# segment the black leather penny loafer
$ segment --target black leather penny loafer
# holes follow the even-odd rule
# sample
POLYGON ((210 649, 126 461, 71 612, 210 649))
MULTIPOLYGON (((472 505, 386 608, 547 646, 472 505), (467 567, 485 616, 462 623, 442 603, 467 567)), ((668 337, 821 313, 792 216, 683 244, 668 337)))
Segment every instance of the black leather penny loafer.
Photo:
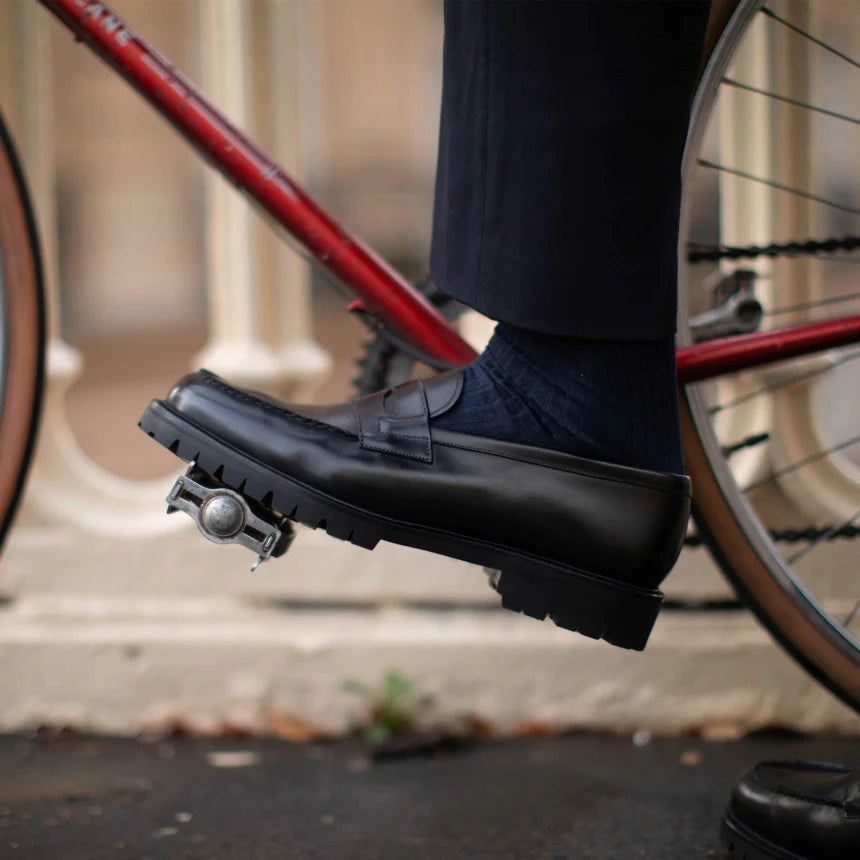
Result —
POLYGON ((860 769, 832 763, 804 761, 764 761, 747 770, 735 786, 722 824, 721 837, 732 855, 751 860, 856 860, 860 857, 860 769))
POLYGON ((233 489, 301 523, 370 549, 383 540, 443 554, 499 571, 492 579, 505 607, 542 620, 548 615, 560 626, 631 649, 644 648, 663 598, 658 586, 678 558, 690 508, 690 483, 687 476, 657 473, 587 460, 554 451, 443 430, 432 421, 455 405, 463 388, 463 371, 455 370, 332 406, 287 406, 260 394, 239 390, 204 370, 180 379, 166 399, 151 402, 139 426, 163 445, 233 489))

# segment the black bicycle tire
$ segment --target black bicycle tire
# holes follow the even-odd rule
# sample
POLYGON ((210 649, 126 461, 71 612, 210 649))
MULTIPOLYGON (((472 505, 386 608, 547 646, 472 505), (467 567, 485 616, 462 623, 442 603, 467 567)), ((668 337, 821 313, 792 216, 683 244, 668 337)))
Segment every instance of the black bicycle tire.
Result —
POLYGON ((22 166, 4 118, 0 114, 0 169, 11 182, 0 187, 12 190, 0 203, 8 225, 14 221, 18 226, 5 230, 0 226, 0 301, 7 324, 11 322, 9 310, 11 258, 10 247, 3 247, 4 236, 13 233, 19 234, 20 242, 16 242, 15 259, 23 276, 16 280, 16 304, 20 301, 27 312, 16 316, 16 330, 10 326, 2 345, 6 353, 0 369, 6 368, 6 378, 0 381, 0 431, 0 440, 7 436, 4 420, 5 401, 9 380, 21 365, 11 368, 9 356, 18 353, 20 343, 29 355, 23 365, 27 378, 18 380, 18 388, 25 392, 23 411, 27 414, 16 416, 18 431, 15 436, 23 436, 22 442, 14 446, 0 445, 0 457, 9 457, 11 461, 3 466, 11 477, 11 489, 0 502, 0 551, 2 549, 20 503, 36 443, 43 401, 45 370, 46 316, 43 267, 36 221, 22 166), (22 327, 31 329, 23 332, 22 327))

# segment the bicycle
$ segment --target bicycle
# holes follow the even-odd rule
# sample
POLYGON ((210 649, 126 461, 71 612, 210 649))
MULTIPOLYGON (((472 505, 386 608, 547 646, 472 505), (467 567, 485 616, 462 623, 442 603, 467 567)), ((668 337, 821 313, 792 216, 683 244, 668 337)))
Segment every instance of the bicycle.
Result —
MULTIPOLYGON (((796 323, 797 317, 858 300, 856 293, 780 305, 778 292, 786 261, 843 260, 860 245, 857 235, 804 240, 744 242, 741 237, 694 241, 695 190, 705 174, 746 181, 772 195, 784 194, 856 218, 859 208, 707 157, 708 136, 721 93, 738 91, 779 104, 781 109, 815 111, 835 121, 857 123, 857 119, 728 75, 726 70, 747 51, 764 23, 856 68, 857 61, 767 7, 764 0, 715 2, 701 77, 693 106, 684 167, 678 368, 685 458, 694 486, 695 541, 705 543, 738 594, 779 642, 805 669, 852 707, 860 710, 860 599, 820 590, 816 569, 808 570, 810 559, 860 534, 860 467, 847 457, 860 436, 828 444, 809 428, 797 445, 779 436, 780 408, 811 380, 838 379, 860 351, 836 351, 860 342, 860 314, 796 323), (830 468, 836 503, 809 466, 830 468), (787 314, 796 324, 768 329, 770 319, 787 314), (751 428, 748 421, 764 412, 770 423, 751 428), (780 548, 801 542, 804 548, 788 554, 780 548), (777 260, 772 272, 764 271, 761 260, 777 260), (750 372, 768 367, 766 379, 750 372)), ((419 363, 437 371, 466 363, 477 354, 449 322, 463 317, 464 309, 431 287, 416 289, 339 224, 110 10, 89 0, 37 0, 127 80, 218 169, 358 298, 348 307, 365 321, 372 334, 358 384, 363 391, 375 390, 404 381, 419 363)), ((0 123, 0 437, 0 540, 7 531, 21 493, 36 434, 43 371, 44 313, 38 241, 23 177, 8 134, 0 123)), ((286 532, 278 547, 270 546, 267 554, 279 554, 287 545, 286 532)), ((814 413, 808 397, 799 410, 809 418, 814 413)))

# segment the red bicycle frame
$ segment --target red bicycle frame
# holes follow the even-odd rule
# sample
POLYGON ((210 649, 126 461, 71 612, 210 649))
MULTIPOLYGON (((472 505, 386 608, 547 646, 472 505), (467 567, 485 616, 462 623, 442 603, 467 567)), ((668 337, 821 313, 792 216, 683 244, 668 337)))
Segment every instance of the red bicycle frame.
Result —
MULTIPOLYGON (((446 365, 463 365, 474 359, 476 353, 416 289, 354 235, 342 227, 314 199, 208 102, 202 94, 104 4, 87 0, 38 0, 152 104, 210 163, 301 243, 317 260, 359 297, 362 306, 373 318, 428 357, 446 365)), ((678 371, 681 384, 705 380, 732 371, 807 354, 860 341, 860 314, 836 320, 712 341, 678 350, 678 371)))

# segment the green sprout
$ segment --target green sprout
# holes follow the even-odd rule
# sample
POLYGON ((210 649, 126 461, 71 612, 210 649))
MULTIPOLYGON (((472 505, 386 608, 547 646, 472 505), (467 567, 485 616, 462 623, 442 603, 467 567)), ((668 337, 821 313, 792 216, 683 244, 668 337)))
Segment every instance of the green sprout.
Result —
POLYGON ((365 742, 372 748, 379 748, 395 736, 404 734, 412 730, 420 713, 433 704, 433 695, 418 692, 414 681, 409 680, 396 671, 389 671, 384 676, 382 682, 377 688, 355 681, 348 681, 343 684, 344 691, 357 695, 369 704, 369 715, 364 724, 362 735, 365 742))

